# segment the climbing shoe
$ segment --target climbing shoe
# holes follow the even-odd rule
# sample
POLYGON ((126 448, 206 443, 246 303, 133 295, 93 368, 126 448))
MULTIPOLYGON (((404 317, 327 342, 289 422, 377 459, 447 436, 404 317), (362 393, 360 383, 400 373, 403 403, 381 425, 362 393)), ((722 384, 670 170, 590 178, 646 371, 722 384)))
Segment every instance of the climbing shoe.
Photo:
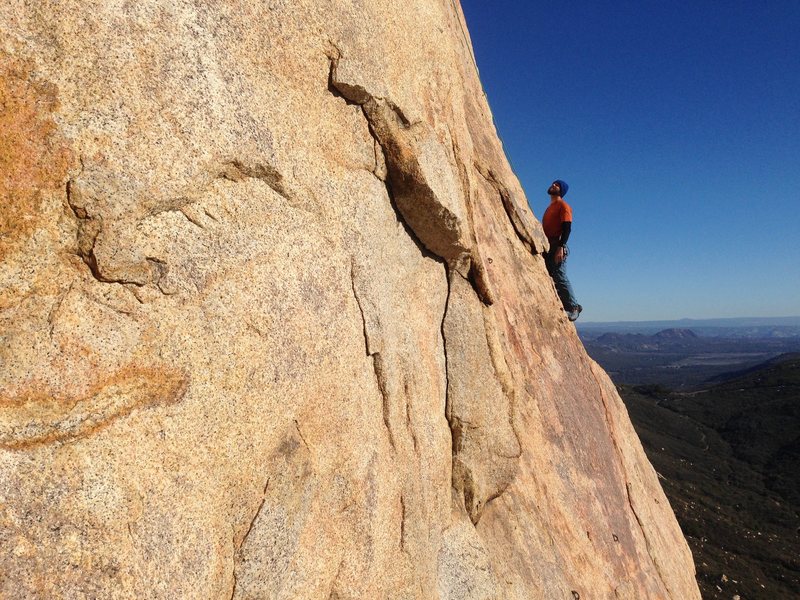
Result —
POLYGON ((579 316, 582 311, 582 306, 580 305, 576 305, 572 307, 572 310, 568 311, 568 317, 569 321, 573 321, 577 320, 579 316))

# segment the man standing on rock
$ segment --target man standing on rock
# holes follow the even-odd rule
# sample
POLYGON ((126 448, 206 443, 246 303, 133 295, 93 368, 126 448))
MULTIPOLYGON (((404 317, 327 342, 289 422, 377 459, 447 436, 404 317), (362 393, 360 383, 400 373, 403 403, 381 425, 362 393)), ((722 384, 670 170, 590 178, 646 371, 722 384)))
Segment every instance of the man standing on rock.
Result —
POLYGON ((568 184, 562 180, 555 180, 548 189, 550 203, 543 216, 542 221, 543 230, 549 241, 550 249, 545 255, 545 261, 548 272, 553 280, 560 299, 570 321, 576 321, 582 310, 581 305, 577 303, 573 290, 566 274, 566 260, 568 252, 566 244, 571 232, 572 218, 572 209, 563 199, 569 188, 568 184))

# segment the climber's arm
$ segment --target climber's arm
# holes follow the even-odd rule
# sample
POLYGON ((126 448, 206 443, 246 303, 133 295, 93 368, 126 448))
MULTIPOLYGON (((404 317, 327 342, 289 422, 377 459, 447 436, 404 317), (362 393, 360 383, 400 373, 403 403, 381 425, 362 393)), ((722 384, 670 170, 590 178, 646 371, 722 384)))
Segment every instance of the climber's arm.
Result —
POLYGON ((570 221, 565 221, 561 223, 562 229, 561 235, 559 239, 559 246, 565 246, 570 235, 572 222, 570 221))

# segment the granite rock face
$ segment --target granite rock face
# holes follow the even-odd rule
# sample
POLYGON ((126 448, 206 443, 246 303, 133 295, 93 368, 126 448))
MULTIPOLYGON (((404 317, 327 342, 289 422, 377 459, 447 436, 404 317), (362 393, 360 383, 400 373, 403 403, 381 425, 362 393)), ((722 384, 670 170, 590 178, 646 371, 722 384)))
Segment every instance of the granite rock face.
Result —
POLYGON ((0 598, 252 598, 365 599, 698 598, 690 553, 612 383, 586 354, 558 302, 540 254, 547 243, 501 150, 478 77, 460 7, 449 0, 291 2, 280 0, 99 2, 11 0, 0 6, 0 566, 0 598))

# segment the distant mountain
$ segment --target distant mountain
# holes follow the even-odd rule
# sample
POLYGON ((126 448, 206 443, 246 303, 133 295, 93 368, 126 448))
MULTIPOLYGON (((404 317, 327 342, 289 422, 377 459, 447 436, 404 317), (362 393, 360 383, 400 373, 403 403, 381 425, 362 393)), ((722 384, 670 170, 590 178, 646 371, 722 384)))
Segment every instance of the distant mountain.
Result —
POLYGON ((659 340, 680 340, 695 339, 699 336, 695 332, 690 329, 680 328, 671 328, 657 332, 653 337, 659 340))
POLYGON ((800 353, 779 356, 755 368, 731 375, 725 381, 691 393, 674 393, 661 386, 620 386, 620 392, 636 429, 692 549, 703 599, 757 598, 790 599, 800 598, 800 540, 798 522, 800 507, 800 353))
POLYGON ((614 332, 604 333, 596 337, 588 336, 584 341, 595 346, 603 346, 621 349, 640 350, 644 349, 657 350, 673 346, 677 343, 681 346, 685 346, 687 342, 691 344, 700 337, 690 329, 672 328, 659 331, 651 335, 639 333, 618 333, 614 332))
POLYGON ((676 329, 689 329, 701 337, 783 338, 800 336, 800 316, 788 317, 738 318, 703 319, 690 319, 655 321, 586 322, 578 323, 578 330, 582 337, 591 338, 610 332, 652 335, 661 330, 676 329))

